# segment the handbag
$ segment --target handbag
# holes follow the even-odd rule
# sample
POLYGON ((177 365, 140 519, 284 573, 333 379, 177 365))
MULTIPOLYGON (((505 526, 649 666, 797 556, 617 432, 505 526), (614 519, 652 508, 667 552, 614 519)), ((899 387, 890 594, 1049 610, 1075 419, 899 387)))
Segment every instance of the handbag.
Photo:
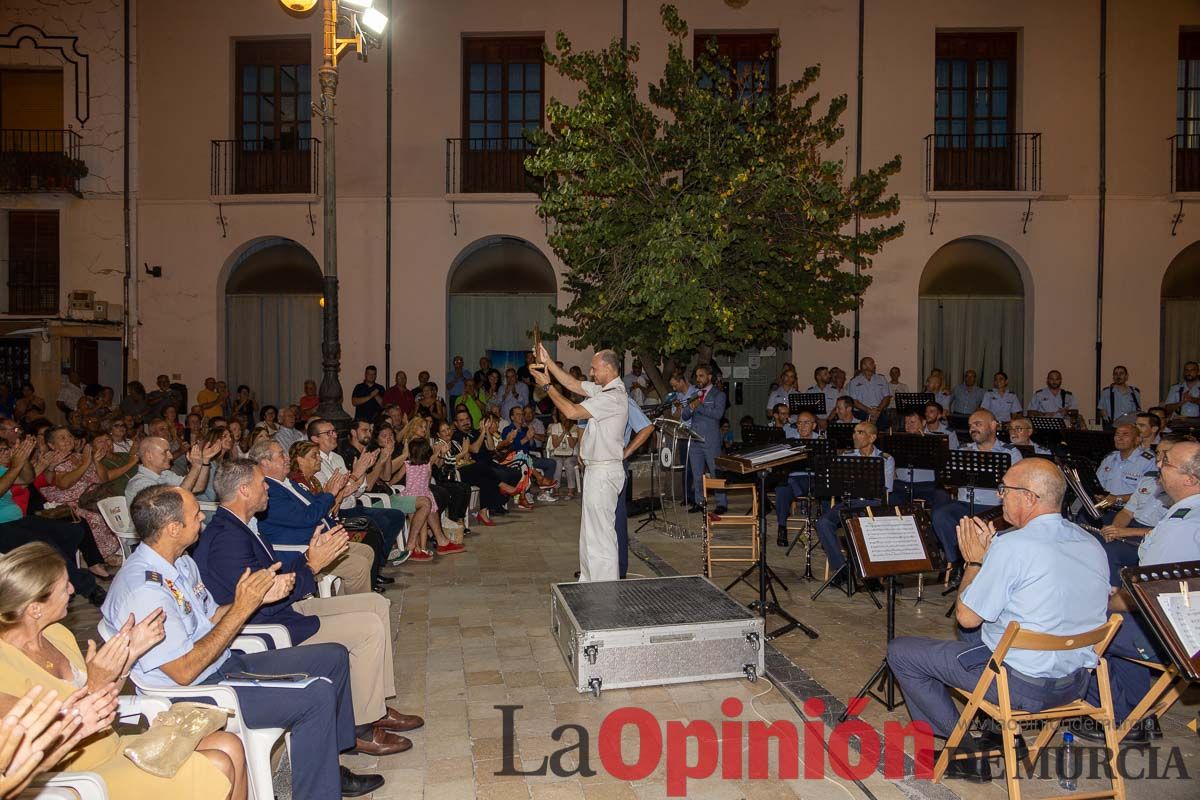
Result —
POLYGON ((122 494, 121 490, 118 485, 118 481, 113 480, 106 482, 95 484, 84 492, 77 501, 77 506, 87 511, 98 512, 98 505, 99 501, 122 494))
POLYGON ((167 710, 156 715, 147 732, 126 738, 122 753, 143 771, 161 778, 172 778, 195 751, 200 740, 222 728, 231 714, 230 710, 207 704, 186 702, 176 702, 167 710))

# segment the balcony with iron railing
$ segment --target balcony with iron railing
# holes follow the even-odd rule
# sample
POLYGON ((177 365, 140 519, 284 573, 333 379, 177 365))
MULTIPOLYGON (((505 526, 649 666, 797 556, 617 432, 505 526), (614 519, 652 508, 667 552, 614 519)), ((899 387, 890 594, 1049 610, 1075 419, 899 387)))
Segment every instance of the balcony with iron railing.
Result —
POLYGON ((1200 193, 1200 134, 1177 134, 1169 138, 1171 160, 1170 165, 1170 194, 1200 193))
POLYGON ((987 134, 931 134, 925 137, 925 192, 998 192, 1039 193, 1042 188, 1042 156, 1041 133, 991 133, 987 134))
POLYGON ((445 190, 447 194, 501 193, 510 194, 541 192, 541 179, 528 173, 525 168, 524 160, 535 152, 536 147, 524 137, 502 138, 450 138, 446 140, 445 190))
POLYGON ((0 192, 70 192, 81 197, 80 180, 88 174, 87 166, 80 157, 81 136, 73 130, 1 129, 0 134, 0 192))
POLYGON ((248 195, 317 194, 319 190, 321 141, 314 138, 299 138, 288 140, 247 140, 243 139, 211 140, 211 172, 210 195, 217 197, 248 195))
POLYGON ((9 259, 8 264, 8 307, 4 310, 10 314, 58 315, 59 310, 60 270, 57 261, 42 259, 9 259))

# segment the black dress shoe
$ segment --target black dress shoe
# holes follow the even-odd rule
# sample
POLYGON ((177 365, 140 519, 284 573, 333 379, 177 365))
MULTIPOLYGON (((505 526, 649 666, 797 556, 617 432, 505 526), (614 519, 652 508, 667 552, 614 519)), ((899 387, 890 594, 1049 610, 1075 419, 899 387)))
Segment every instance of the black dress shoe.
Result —
POLYGON ((948 583, 950 588, 957 588, 961 582, 963 574, 963 565, 961 562, 957 562, 951 566, 948 583))
POLYGON ((107 593, 102 587, 95 587, 86 597, 87 600, 96 607, 101 607, 107 597, 107 593))
POLYGON ((395 583, 395 578, 381 575, 373 577, 373 582, 379 584, 389 585, 395 583))
POLYGON ((974 783, 988 783, 992 779, 990 763, 985 757, 977 756, 970 757, 949 761, 945 774, 945 778, 965 780, 974 783))
POLYGON ((359 797, 371 793, 384 785, 384 778, 377 774, 355 774, 345 767, 340 766, 340 793, 342 797, 359 797))
MULTIPOLYGON (((1071 732, 1075 736, 1081 739, 1102 744, 1106 743, 1105 733, 1101 724, 1091 718, 1081 717, 1066 721, 1061 726, 1062 730, 1071 732)), ((1151 736, 1147 729, 1147 720, 1143 720, 1140 724, 1133 726, 1121 742, 1121 746, 1128 746, 1141 747, 1149 744, 1151 736)))
POLYGON ((718 515, 722 515, 727 514, 728 510, 727 506, 722 505, 718 505, 715 509, 715 513, 718 515))
POLYGON ((777 531, 777 545, 780 547, 787 547, 789 543, 787 527, 779 527, 777 531))
MULTIPOLYGON (((1003 752, 1003 737, 999 732, 988 729, 984 729, 975 734, 976 746, 975 753, 1003 752)), ((1018 733, 1014 737, 1014 750, 1017 758, 1021 760, 1026 759, 1028 752, 1028 747, 1022 735, 1018 733)), ((959 748, 964 749, 968 746, 964 743, 960 743, 959 748)))
POLYGON ((574 574, 574 578, 579 579, 581 576, 581 572, 579 571, 575 571, 574 574))
POLYGON ((688 509, 688 513, 700 513, 703 509, 701 505, 692 504, 688 509))

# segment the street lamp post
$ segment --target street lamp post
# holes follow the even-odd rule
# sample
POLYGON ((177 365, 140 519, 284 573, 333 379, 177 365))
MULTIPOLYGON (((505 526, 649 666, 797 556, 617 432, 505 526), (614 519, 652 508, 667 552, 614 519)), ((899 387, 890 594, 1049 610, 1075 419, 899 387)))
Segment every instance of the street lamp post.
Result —
MULTIPOLYGON (((346 39, 338 36, 338 27, 340 15, 339 0, 321 0, 323 17, 323 61, 318 73, 321 95, 320 105, 314 109, 322 118, 323 141, 323 260, 322 377, 319 388, 318 416, 331 422, 340 429, 348 425, 350 418, 343 407, 343 390, 340 380, 339 298, 337 264, 335 110, 339 60, 350 46, 363 58, 365 47, 378 44, 376 39, 386 23, 386 17, 371 7, 371 0, 341 0, 352 11, 347 18, 354 34, 346 39)), ((289 12, 306 13, 315 7, 316 0, 279 0, 289 12)))

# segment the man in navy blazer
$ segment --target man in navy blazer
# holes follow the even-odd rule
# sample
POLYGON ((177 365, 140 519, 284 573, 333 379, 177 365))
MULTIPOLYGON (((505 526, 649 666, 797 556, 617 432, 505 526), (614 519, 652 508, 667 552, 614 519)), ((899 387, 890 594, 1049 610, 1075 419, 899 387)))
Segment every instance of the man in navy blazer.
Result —
MULTIPOLYGON (((261 606, 248 623, 274 623, 286 626, 294 644, 332 642, 343 645, 350 653, 351 688, 359 751, 383 756, 411 749, 411 741, 395 733, 420 727, 424 720, 396 712, 385 705, 385 698, 396 695, 389 615, 390 601, 375 593, 317 598, 315 574, 345 552, 348 541, 344 528, 322 529, 313 534, 304 558, 295 560, 286 570, 297 575, 291 595, 275 604, 261 606)), ((203 532, 194 555, 204 583, 219 604, 232 602, 242 572, 264 568, 278 561, 272 546, 259 535, 255 515, 268 507, 267 485, 261 468, 251 459, 235 459, 220 466, 214 483, 221 506, 203 532)))
MULTIPOLYGON (((323 526, 330 530, 338 524, 329 515, 330 509, 334 507, 335 495, 346 478, 334 479, 340 484, 329 487, 333 492, 312 493, 288 479, 289 459, 278 442, 268 439, 254 444, 248 457, 257 463, 266 477, 268 490, 268 505, 266 510, 257 515, 258 532, 274 545, 307 545, 316 530, 323 526)), ((378 555, 383 548, 382 541, 378 540, 376 549, 365 543, 349 542, 346 552, 326 567, 326 572, 342 578, 344 595, 371 592, 374 578, 382 591, 384 583, 394 582, 377 575, 376 568, 381 567, 386 554, 378 555)))
MULTIPOLYGON (((692 480, 693 504, 688 511, 693 513, 701 511, 703 498, 702 475, 706 472, 711 476, 716 477, 715 458, 721 453, 721 441, 720 424, 726 410, 727 396, 714 384, 710 367, 702 364, 695 369, 695 384, 699 393, 682 408, 682 419, 691 422, 692 430, 704 438, 703 443, 693 442, 689 452, 689 470, 692 480)), ((716 494, 716 514, 726 512, 726 495, 722 492, 716 494)))

